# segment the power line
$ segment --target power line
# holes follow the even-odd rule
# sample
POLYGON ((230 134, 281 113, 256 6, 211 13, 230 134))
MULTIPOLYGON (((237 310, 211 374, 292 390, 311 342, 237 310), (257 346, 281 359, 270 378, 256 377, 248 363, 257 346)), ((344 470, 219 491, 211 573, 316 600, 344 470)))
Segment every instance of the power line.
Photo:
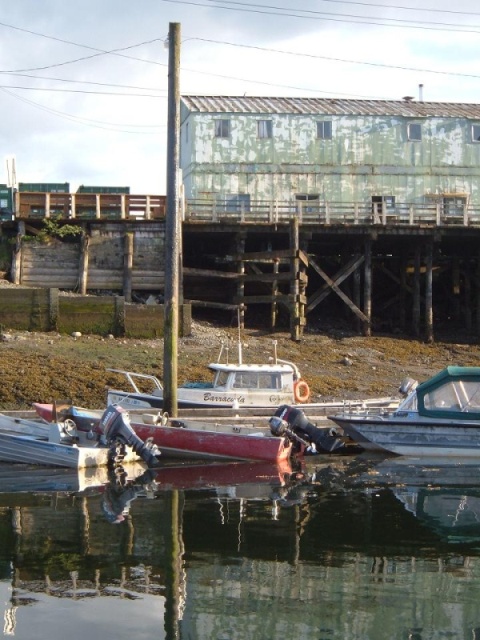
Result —
MULTIPOLYGON (((211 43, 289 55, 328 60, 344 63, 363 65, 453 76, 476 78, 480 77, 476 75, 407 67, 355 60, 351 60, 311 54, 286 51, 252 45, 247 45, 196 37, 187 39, 211 43)), ((35 69, 36 70, 50 68, 106 54, 118 55, 122 51, 159 41, 163 39, 155 39, 121 48, 114 49, 109 51, 97 50, 92 47, 68 41, 0 22, 0 26, 4 26, 38 36, 66 43, 100 51, 92 56, 88 56, 35 69)), ((194 69, 182 68, 183 71, 224 79, 265 86, 285 88, 304 91, 317 94, 352 96, 353 94, 328 91, 321 91, 313 89, 236 77, 229 75, 223 75, 194 69)), ((162 96, 146 94, 92 91, 68 89, 9 86, 19 90, 65 92, 112 96, 142 97, 157 98, 162 96)), ((36 78, 58 82, 90 84, 97 86, 107 86, 146 91, 153 89, 118 84, 71 80, 59 78, 48 78, 28 75, 19 71, 0 71, 5 75, 18 75, 24 77, 36 78)), ((223 2, 248 7, 265 5, 260 5, 230 0, 218 0, 223 2)), ((197 3, 178 0, 162 0, 184 4, 192 4, 200 6, 209 6, 197 3)), ((376 6, 372 3, 350 2, 339 0, 346 4, 366 4, 376 6)), ((138 58, 133 59, 160 65, 166 67, 166 64, 143 60, 138 58)), ((372 96, 360 96, 356 93, 355 97, 375 98, 372 96)), ((130 55, 121 57, 132 58, 130 55)), ((332 2, 337 0, 327 0, 332 2)))
POLYGON ((103 83, 94 81, 78 80, 72 80, 68 79, 43 76, 32 75, 24 73, 2 72, 4 75, 8 75, 41 80, 47 80, 56 82, 78 84, 83 84, 99 86, 121 88, 148 91, 156 91, 165 93, 167 89, 160 89, 156 90, 149 87, 140 87, 136 86, 111 83, 103 83))
POLYGON ((454 76, 474 78, 480 78, 480 75, 470 74, 455 72, 409 67, 380 63, 339 58, 299 52, 288 51, 259 46, 234 43, 226 41, 219 41, 210 39, 193 37, 188 39, 205 42, 255 50, 294 56, 311 58, 350 64, 356 64, 409 71, 454 76))
POLYGON ((0 88, 7 89, 12 89, 32 91, 43 91, 65 93, 72 93, 100 95, 107 96, 136 97, 147 98, 166 99, 166 96, 163 96, 147 94, 123 93, 119 92, 111 92, 91 91, 75 89, 66 89, 34 87, 28 87, 11 85, 5 86, 0 86, 0 88))
POLYGON ((120 49, 118 50, 113 50, 108 52, 95 54, 61 62, 43 66, 30 68, 9 70, 0 70, 0 73, 18 73, 36 71, 42 71, 72 64, 96 58, 108 54, 119 56, 132 60, 160 66, 167 67, 167 64, 143 59, 130 56, 126 56, 119 53, 120 49))
POLYGON ((476 12, 465 12, 448 9, 426 8, 415 6, 394 5, 390 4, 386 5, 377 3, 364 2, 352 0, 321 0, 326 3, 341 4, 356 5, 372 7, 383 9, 396 9, 412 11, 417 11, 431 13, 441 13, 470 16, 472 15, 476 15, 480 16, 480 13, 476 12))
MULTIPOLYGON (((248 13, 252 13, 264 15, 272 15, 282 17, 290 17, 306 19, 339 22, 343 23, 362 24, 373 26, 380 26, 384 27, 423 30, 436 31, 445 31, 454 33, 472 33, 476 34, 480 33, 480 26, 479 30, 463 28, 455 29, 448 29, 444 27, 433 27, 421 26, 414 24, 390 24, 379 21, 367 20, 360 16, 351 16, 359 19, 354 20, 329 17, 325 17, 325 15, 336 15, 340 16, 344 14, 306 15, 300 15, 297 13, 292 13, 273 11, 269 11, 257 9, 236 7, 217 5, 214 6, 200 2, 195 2, 187 0, 159 0, 161 1, 176 4, 203 7, 248 13)), ((228 0, 210 0, 214 2, 225 2, 228 0)), ((289 9, 277 8, 283 11, 293 11, 289 9)), ((245 7, 249 7, 244 3, 236 3, 245 7)), ((253 6, 262 6, 264 5, 250 5, 253 6)), ((451 25, 460 27, 462 25, 451 25)), ((388 19, 378 19, 382 21, 388 19)), ((435 23, 426 23, 429 24, 437 24, 435 23)))
POLYGON ((110 131, 114 131, 123 133, 146 134, 152 135, 156 133, 153 131, 128 131, 123 129, 123 127, 156 128, 165 128, 167 125, 141 125, 129 124, 109 123, 77 116, 56 110, 25 98, 14 93, 4 88, 0 87, 0 90, 7 95, 36 108, 56 116, 81 124, 110 131))
MULTIPOLYGON (((242 7, 255 7, 265 9, 273 9, 279 11, 290 10, 289 8, 267 5, 256 3, 250 3, 238 0, 206 0, 209 2, 222 2, 222 4, 231 5, 236 5, 242 7)), ((369 16, 363 16, 333 12, 327 12, 312 10, 302 9, 295 7, 295 11, 308 16, 338 16, 361 19, 362 20, 372 18, 369 16)), ((462 25, 447 23, 441 23, 430 21, 383 17, 378 19, 390 22, 399 23, 430 24, 444 27, 445 26, 450 26, 457 27, 462 25)), ((474 27, 478 27, 478 25, 473 25, 474 27)), ((385 6, 382 8, 390 8, 385 6)))
POLYGON ((91 50, 97 52, 89 56, 86 56, 50 65, 46 65, 41 67, 0 71, 0 73, 12 73, 34 71, 45 70, 51 68, 68 65, 106 55, 112 55, 136 61, 163 66, 169 66, 165 63, 161 63, 132 56, 121 53, 121 52, 149 44, 163 42, 163 38, 157 38, 128 46, 109 50, 100 49, 87 45, 81 44, 51 36, 38 32, 22 28, 6 23, 0 22, 0 26, 15 30, 62 43, 91 50))
MULTIPOLYGON (((272 83, 261 80, 256 80, 249 78, 241 78, 229 75, 216 74, 211 72, 192 69, 182 67, 182 72, 194 73, 224 80, 227 80, 270 87, 274 87, 325 95, 348 96, 354 96, 359 98, 382 99, 379 97, 333 91, 327 91, 277 83, 272 83)), ((126 93, 93 91, 40 87, 28 87, 12 85, 4 86, 0 85, 0 89, 12 89, 32 91, 43 91, 61 93, 78 93, 88 95, 138 97, 143 97, 164 99, 168 96, 157 95, 126 93)))

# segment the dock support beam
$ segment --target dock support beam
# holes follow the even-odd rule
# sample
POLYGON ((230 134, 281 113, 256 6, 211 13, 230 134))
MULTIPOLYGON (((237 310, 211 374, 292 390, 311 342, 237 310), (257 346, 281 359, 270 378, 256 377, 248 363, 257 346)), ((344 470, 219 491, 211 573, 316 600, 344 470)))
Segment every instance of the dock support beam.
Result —
POLYGON ((428 241, 426 248, 426 261, 425 284, 425 338, 428 343, 432 343, 434 339, 433 332, 433 293, 432 289, 433 283, 433 241, 428 241))
POLYGON ((476 334, 479 339, 480 337, 480 250, 477 255, 476 278, 475 277, 476 303, 476 334))
POLYGON ((129 232, 124 235, 124 263, 123 286, 123 291, 126 303, 130 303, 132 300, 132 277, 133 263, 134 241, 134 234, 129 232))
POLYGON ((415 248, 414 263, 414 271, 413 294, 413 314, 412 318, 413 330, 414 337, 419 337, 420 333, 420 281, 421 259, 420 247, 418 244, 415 248))
MULTIPOLYGON (((236 253, 241 257, 245 252, 245 247, 246 237, 245 233, 239 233, 236 238, 236 253)), ((245 328, 245 305, 241 302, 238 308, 238 321, 240 330, 245 328)), ((239 300, 243 300, 245 293, 245 282, 243 278, 239 278, 237 285, 237 296, 239 300)), ((242 259, 238 261, 237 271, 240 276, 245 275, 245 263, 242 259)))
POLYGON ((302 332, 301 319, 301 313, 299 273, 300 263, 298 256, 300 247, 299 244, 299 223, 298 218, 294 218, 291 223, 290 228, 290 245, 294 256, 291 262, 291 290, 292 302, 290 312, 290 326, 291 338, 296 341, 300 341, 302 332))
POLYGON ((406 327, 406 323, 407 293, 407 278, 408 258, 403 251, 400 260, 400 290, 399 299, 400 305, 399 314, 400 326, 402 331, 405 331, 406 327))
POLYGON ((86 295, 87 291, 88 281, 89 250, 90 237, 86 231, 82 237, 81 242, 80 262, 79 275, 79 290, 82 295, 86 295))
MULTIPOLYGON (((275 300, 278 293, 278 281, 274 280, 272 283, 272 292, 271 315, 271 319, 270 326, 272 330, 275 329, 277 320, 278 306, 276 300, 275 300)), ((280 260, 276 259, 273 264, 273 274, 279 274, 279 261, 280 260)))
POLYGON ((366 319, 363 324, 365 337, 371 336, 371 328, 372 298, 372 247, 371 238, 365 241, 365 252, 364 275, 364 305, 363 312, 366 317, 366 319))

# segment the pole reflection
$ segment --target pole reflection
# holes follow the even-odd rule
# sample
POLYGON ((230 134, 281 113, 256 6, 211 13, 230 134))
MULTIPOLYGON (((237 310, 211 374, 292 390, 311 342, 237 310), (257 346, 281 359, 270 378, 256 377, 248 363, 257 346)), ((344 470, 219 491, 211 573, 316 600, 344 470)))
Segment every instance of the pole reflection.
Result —
MULTIPOLYGON (((94 609, 99 619, 120 605, 118 619, 109 617, 111 628, 120 639, 136 626, 168 639, 216 638, 255 639, 289 636, 306 638, 433 639, 441 636, 474 637, 480 627, 477 611, 480 592, 480 482, 477 465, 450 461, 447 465, 411 460, 318 456, 299 469, 259 464, 176 465, 153 471, 134 469, 100 481, 77 485, 64 474, 56 474, 55 482, 62 482, 63 489, 46 486, 45 475, 38 490, 21 490, 0 493, 1 585, 7 592, 3 634, 20 637, 23 620, 32 626, 39 615, 51 639, 62 637, 40 614, 46 608, 53 619, 66 600, 76 603, 72 615, 84 621, 86 610, 94 609)), ((70 632, 71 640, 84 636, 83 621, 70 632)))

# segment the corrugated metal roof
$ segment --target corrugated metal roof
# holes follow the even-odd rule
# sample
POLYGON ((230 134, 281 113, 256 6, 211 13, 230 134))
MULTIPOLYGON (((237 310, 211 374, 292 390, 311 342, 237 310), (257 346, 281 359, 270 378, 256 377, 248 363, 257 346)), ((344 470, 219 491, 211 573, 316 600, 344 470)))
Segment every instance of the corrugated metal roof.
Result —
POLYGON ((432 102, 373 100, 337 99, 287 97, 203 96, 184 95, 181 100, 191 112, 212 113, 292 114, 319 115, 355 115, 378 116, 427 117, 450 117, 476 119, 480 119, 480 104, 465 103, 432 102))

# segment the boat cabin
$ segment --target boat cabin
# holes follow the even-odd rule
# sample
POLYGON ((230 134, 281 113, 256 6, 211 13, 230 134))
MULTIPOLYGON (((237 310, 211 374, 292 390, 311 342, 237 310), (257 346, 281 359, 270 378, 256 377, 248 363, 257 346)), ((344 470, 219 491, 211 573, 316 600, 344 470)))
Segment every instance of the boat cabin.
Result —
POLYGON ((427 381, 419 385, 416 390, 418 410, 419 415, 436 418, 449 418, 458 419, 460 414, 469 414, 462 417, 467 420, 480 420, 480 367, 467 367, 449 366, 427 381))
POLYGON ((291 366, 285 364, 269 365, 242 365, 211 363, 208 368, 213 372, 213 382, 211 386, 219 390, 229 390, 238 389, 245 390, 249 389, 253 390, 257 389, 262 390, 281 391, 293 393, 294 379, 294 372, 291 366))
MULTIPOLYGON (((187 382, 177 388, 179 408, 208 407, 248 407, 252 408, 263 407, 268 408, 298 402, 307 402, 309 395, 308 385, 300 377, 298 370, 292 363, 278 361, 270 364, 234 364, 214 362, 207 366, 213 376, 211 381, 187 382)), ((111 371, 124 374, 131 385, 132 392, 108 389, 108 404, 121 404, 126 407, 154 407, 161 408, 163 404, 163 387, 155 376, 111 369, 111 371)))

